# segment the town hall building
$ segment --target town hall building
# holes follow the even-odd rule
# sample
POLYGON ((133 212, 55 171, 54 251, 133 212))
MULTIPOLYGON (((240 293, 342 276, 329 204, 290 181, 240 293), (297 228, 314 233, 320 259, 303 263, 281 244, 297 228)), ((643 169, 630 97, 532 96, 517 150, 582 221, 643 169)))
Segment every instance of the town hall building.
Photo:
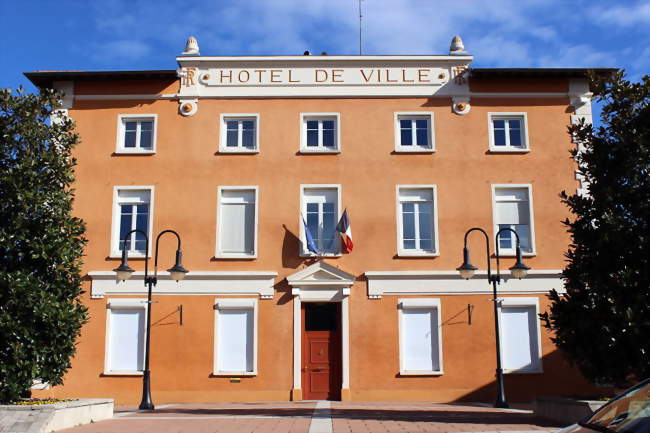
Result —
POLYGON ((148 337, 152 400, 157 404, 175 402, 319 400, 454 401, 493 401, 496 388, 495 333, 498 329, 505 393, 510 401, 529 401, 543 394, 579 394, 592 389, 555 346, 537 315, 548 310, 548 291, 564 291, 561 273, 570 238, 561 222, 571 214, 558 195, 582 190, 566 126, 581 119, 591 122, 591 96, 586 69, 473 69, 473 60, 456 37, 448 55, 393 55, 205 56, 191 37, 175 69, 142 71, 32 72, 25 74, 36 85, 64 91, 62 114, 72 117, 81 140, 73 155, 77 158, 74 213, 88 224, 83 301, 91 316, 78 341, 78 349, 63 385, 33 393, 38 396, 115 398, 119 404, 139 403, 148 337), (470 232, 466 246, 477 275, 467 280, 459 274, 466 232, 476 226, 488 233, 470 232), (487 257, 495 274, 497 246, 501 269, 496 301, 487 278, 487 257), (175 263, 177 249, 182 250, 182 266, 190 272, 177 282, 167 269, 175 263), (115 275, 125 249, 134 276, 121 281, 115 275), (144 269, 152 274, 158 250, 157 280, 148 303, 144 269), (516 273, 517 249, 528 272, 516 273))

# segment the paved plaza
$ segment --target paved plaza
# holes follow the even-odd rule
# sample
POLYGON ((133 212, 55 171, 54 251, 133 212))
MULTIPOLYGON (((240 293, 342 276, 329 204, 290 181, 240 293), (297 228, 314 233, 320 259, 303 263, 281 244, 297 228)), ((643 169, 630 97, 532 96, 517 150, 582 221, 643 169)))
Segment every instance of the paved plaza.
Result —
POLYGON ((519 409, 496 409, 476 404, 459 405, 405 402, 400 403, 380 402, 311 402, 182 404, 160 405, 152 412, 139 412, 132 407, 117 407, 114 419, 60 431, 68 433, 96 433, 123 432, 162 433, 166 432, 219 433, 311 433, 468 432, 496 432, 500 431, 535 432, 552 431, 560 427, 535 418, 531 410, 519 409))

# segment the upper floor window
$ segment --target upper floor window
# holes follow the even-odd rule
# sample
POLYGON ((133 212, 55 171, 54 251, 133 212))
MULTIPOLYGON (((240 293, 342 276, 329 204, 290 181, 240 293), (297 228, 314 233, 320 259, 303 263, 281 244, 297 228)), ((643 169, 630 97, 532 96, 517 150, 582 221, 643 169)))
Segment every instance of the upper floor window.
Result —
POLYGON ((495 152, 520 152, 529 150, 526 113, 489 113, 490 138, 490 151, 495 152))
POLYGON ((256 237, 257 225, 257 187, 219 187, 218 231, 217 248, 216 256, 223 258, 256 258, 256 247, 257 241, 256 237))
POLYGON ((396 113, 396 137, 395 152, 432 152, 434 148, 433 117, 433 113, 428 113, 417 112, 413 113, 396 113))
MULTIPOLYGON (((494 187, 494 201, 495 234, 499 229, 508 228, 515 230, 519 237, 522 253, 526 253, 530 254, 534 253, 534 242, 532 218, 532 204, 530 195, 531 190, 529 185, 499 185, 494 187)), ((510 231, 506 230, 501 233, 498 238, 500 254, 513 255, 516 251, 516 239, 514 234, 510 231)))
POLYGON ((308 114, 302 114, 301 152, 330 153, 336 153, 340 152, 339 113, 310 113, 308 114))
POLYGON ((339 212, 339 191, 338 186, 325 186, 315 185, 315 186, 302 186, 302 216, 304 222, 301 226, 303 230, 301 231, 303 248, 302 255, 335 255, 340 253, 340 238, 337 234, 336 230, 337 220, 339 212))
POLYGON ((220 152, 245 153, 254 153, 259 151, 258 143, 259 139, 258 128, 259 118, 259 114, 222 114, 221 131, 220 152))
MULTIPOLYGON (((125 247, 125 236, 130 230, 138 229, 150 236, 151 221, 152 217, 151 205, 153 197, 153 187, 132 187, 115 187, 114 197, 113 222, 112 249, 111 255, 120 257, 122 251, 125 247)), ((126 247, 130 254, 136 256, 145 254, 147 245, 145 236, 139 232, 133 232, 126 239, 126 247)))
POLYGON ((153 114, 124 114, 118 116, 118 133, 116 153, 154 153, 156 142, 156 121, 157 115, 153 114))
POLYGON ((436 190, 434 185, 414 185, 412 186, 398 186, 397 195, 398 207, 397 211, 398 219, 398 255, 402 256, 419 255, 437 255, 437 242, 436 233, 437 229, 435 200, 436 190))

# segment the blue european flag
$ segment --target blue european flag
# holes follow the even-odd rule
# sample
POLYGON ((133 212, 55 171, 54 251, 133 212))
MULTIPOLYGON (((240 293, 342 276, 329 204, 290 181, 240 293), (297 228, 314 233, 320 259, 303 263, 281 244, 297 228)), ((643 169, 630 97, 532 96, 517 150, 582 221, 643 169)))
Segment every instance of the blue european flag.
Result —
POLYGON ((304 225, 306 241, 307 245, 307 249, 311 252, 317 255, 321 255, 317 247, 313 237, 305 220, 303 215, 302 219, 304 225))

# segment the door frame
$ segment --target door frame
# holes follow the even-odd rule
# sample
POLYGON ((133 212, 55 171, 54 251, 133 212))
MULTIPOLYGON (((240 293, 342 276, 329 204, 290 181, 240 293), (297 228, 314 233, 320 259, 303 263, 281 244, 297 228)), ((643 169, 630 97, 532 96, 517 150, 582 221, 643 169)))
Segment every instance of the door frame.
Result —
POLYGON ((294 333, 293 386, 291 397, 292 401, 298 401, 302 400, 302 344, 303 333, 302 312, 302 302, 340 302, 340 319, 341 361, 341 390, 340 395, 342 401, 350 400, 349 375, 349 290, 344 290, 338 287, 337 294, 340 296, 329 297, 325 299, 318 297, 307 297, 307 299, 301 299, 300 289, 293 300, 294 306, 293 317, 294 333))
MULTIPOLYGON (((309 350, 305 345, 309 340, 307 336, 306 323, 306 317, 307 309, 305 308, 307 304, 332 304, 336 306, 336 312, 337 328, 335 332, 330 334, 329 342, 334 344, 329 347, 335 350, 332 357, 333 362, 330 365, 330 378, 329 394, 333 397, 325 399, 333 401, 340 400, 340 396, 342 379, 342 340, 341 336, 342 332, 340 315, 341 315, 341 302, 328 302, 326 303, 313 301, 315 302, 311 302, 301 303, 301 336, 302 340, 301 372, 302 379, 308 379, 308 374, 306 370, 307 360, 307 354, 309 350), (339 383, 338 388, 332 388, 332 378, 337 378, 339 383)), ((306 396, 306 391, 303 387, 303 396, 306 396)), ((317 333, 322 331, 313 331, 317 333)), ((314 398, 309 399, 314 401, 314 398)))

